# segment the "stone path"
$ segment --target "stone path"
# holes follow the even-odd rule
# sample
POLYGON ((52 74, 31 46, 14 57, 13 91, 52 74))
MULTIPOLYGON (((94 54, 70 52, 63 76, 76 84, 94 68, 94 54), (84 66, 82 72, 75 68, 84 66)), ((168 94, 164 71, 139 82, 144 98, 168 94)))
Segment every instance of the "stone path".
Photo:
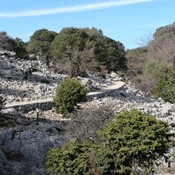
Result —
MULTIPOLYGON (((126 84, 122 81, 117 81, 115 82, 111 85, 103 88, 102 90, 98 91, 91 92, 86 95, 89 96, 89 97, 95 95, 97 95, 105 93, 116 90, 124 86, 126 84)), ((50 98, 40 99, 29 101, 22 102, 8 103, 5 105, 5 108, 12 108, 16 106, 21 106, 34 104, 43 103, 52 102, 53 100, 53 98, 49 97, 50 98)))

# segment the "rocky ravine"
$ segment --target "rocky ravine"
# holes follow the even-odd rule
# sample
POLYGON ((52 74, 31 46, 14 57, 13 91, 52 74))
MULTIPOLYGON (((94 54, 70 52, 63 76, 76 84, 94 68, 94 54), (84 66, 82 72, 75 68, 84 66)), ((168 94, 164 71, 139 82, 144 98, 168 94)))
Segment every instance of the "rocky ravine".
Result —
MULTIPOLYGON (((7 175, 43 175, 44 173, 43 165, 46 158, 46 153, 50 147, 55 146, 59 147, 63 144, 64 140, 63 136, 65 127, 67 120, 62 120, 55 114, 54 110, 42 111, 42 115, 40 117, 39 126, 36 126, 36 111, 31 111, 27 113, 22 113, 13 109, 3 109, 3 115, 0 119, 0 174, 7 175)), ((6 98, 8 103, 12 103, 22 101, 29 101, 37 99, 52 97, 54 94, 55 89, 57 85, 66 76, 64 75, 54 73, 46 69, 45 65, 38 61, 25 61, 17 60, 12 57, 8 58, 1 56, 0 59, 0 84, 1 92, 6 98), (35 65, 36 70, 25 81, 23 72, 35 65)), ((175 122, 175 105, 163 101, 162 99, 154 100, 137 90, 128 83, 127 83, 121 88, 106 92, 101 95, 96 94, 91 97, 88 102, 84 104, 84 108, 97 108, 102 105, 111 105, 116 114, 122 110, 125 109, 129 110, 133 108, 136 108, 140 110, 154 115, 159 119, 168 122, 171 128, 171 132, 174 132, 175 122)), ((87 87, 90 92, 110 85, 118 80, 122 80, 114 73, 110 74, 106 80, 93 76, 86 78, 80 78, 83 84, 87 87)))

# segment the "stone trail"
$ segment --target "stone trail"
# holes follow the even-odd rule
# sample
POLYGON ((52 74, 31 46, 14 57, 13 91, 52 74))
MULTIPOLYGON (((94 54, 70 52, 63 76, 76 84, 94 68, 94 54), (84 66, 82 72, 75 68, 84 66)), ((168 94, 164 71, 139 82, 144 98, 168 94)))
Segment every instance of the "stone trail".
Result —
MULTIPOLYGON (((13 108, 23 106, 38 104, 51 103, 53 102, 53 98, 49 97, 49 98, 40 99, 29 101, 21 102, 7 103, 4 108, 13 108)), ((108 93, 108 92, 116 90, 121 88, 126 84, 122 81, 117 81, 115 82, 111 85, 104 88, 99 91, 97 91, 89 92, 87 95, 87 97, 90 97, 103 94, 108 93)))

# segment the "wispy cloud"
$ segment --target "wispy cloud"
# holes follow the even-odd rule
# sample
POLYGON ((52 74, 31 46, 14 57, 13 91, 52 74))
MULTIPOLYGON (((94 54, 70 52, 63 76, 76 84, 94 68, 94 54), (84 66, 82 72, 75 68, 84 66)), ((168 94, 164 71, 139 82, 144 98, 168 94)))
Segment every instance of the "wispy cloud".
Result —
POLYGON ((85 11, 98 10, 102 9, 111 8, 122 6, 123 6, 140 3, 149 2, 154 0, 120 0, 118 1, 107 2, 95 3, 89 4, 76 6, 64 7, 57 8, 45 9, 33 10, 17 12, 14 12, 0 13, 0 18, 12 18, 23 17, 36 16, 47 15, 56 14, 67 13, 80 12, 85 11))

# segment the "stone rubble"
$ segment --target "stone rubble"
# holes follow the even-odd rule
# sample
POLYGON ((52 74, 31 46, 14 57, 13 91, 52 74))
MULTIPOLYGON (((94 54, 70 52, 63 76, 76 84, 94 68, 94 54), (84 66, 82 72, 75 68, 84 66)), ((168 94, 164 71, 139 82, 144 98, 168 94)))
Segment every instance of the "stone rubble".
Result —
MULTIPOLYGON (((23 60, 15 59, 12 57, 9 58, 0 56, 0 92, 6 96, 6 101, 7 103, 16 102, 29 101, 38 99, 45 98, 53 97, 57 86, 67 75, 55 73, 53 71, 49 71, 46 66, 46 65, 41 62, 42 61, 30 60, 23 60), (35 71, 28 75, 27 81, 24 77, 24 70, 28 70, 32 67, 35 71)), ((96 82, 95 80, 88 78, 83 78, 79 77, 77 78, 81 80, 81 82, 87 89, 89 91, 100 89, 101 89, 102 86, 107 86, 109 83, 104 80, 99 82, 96 82)))

